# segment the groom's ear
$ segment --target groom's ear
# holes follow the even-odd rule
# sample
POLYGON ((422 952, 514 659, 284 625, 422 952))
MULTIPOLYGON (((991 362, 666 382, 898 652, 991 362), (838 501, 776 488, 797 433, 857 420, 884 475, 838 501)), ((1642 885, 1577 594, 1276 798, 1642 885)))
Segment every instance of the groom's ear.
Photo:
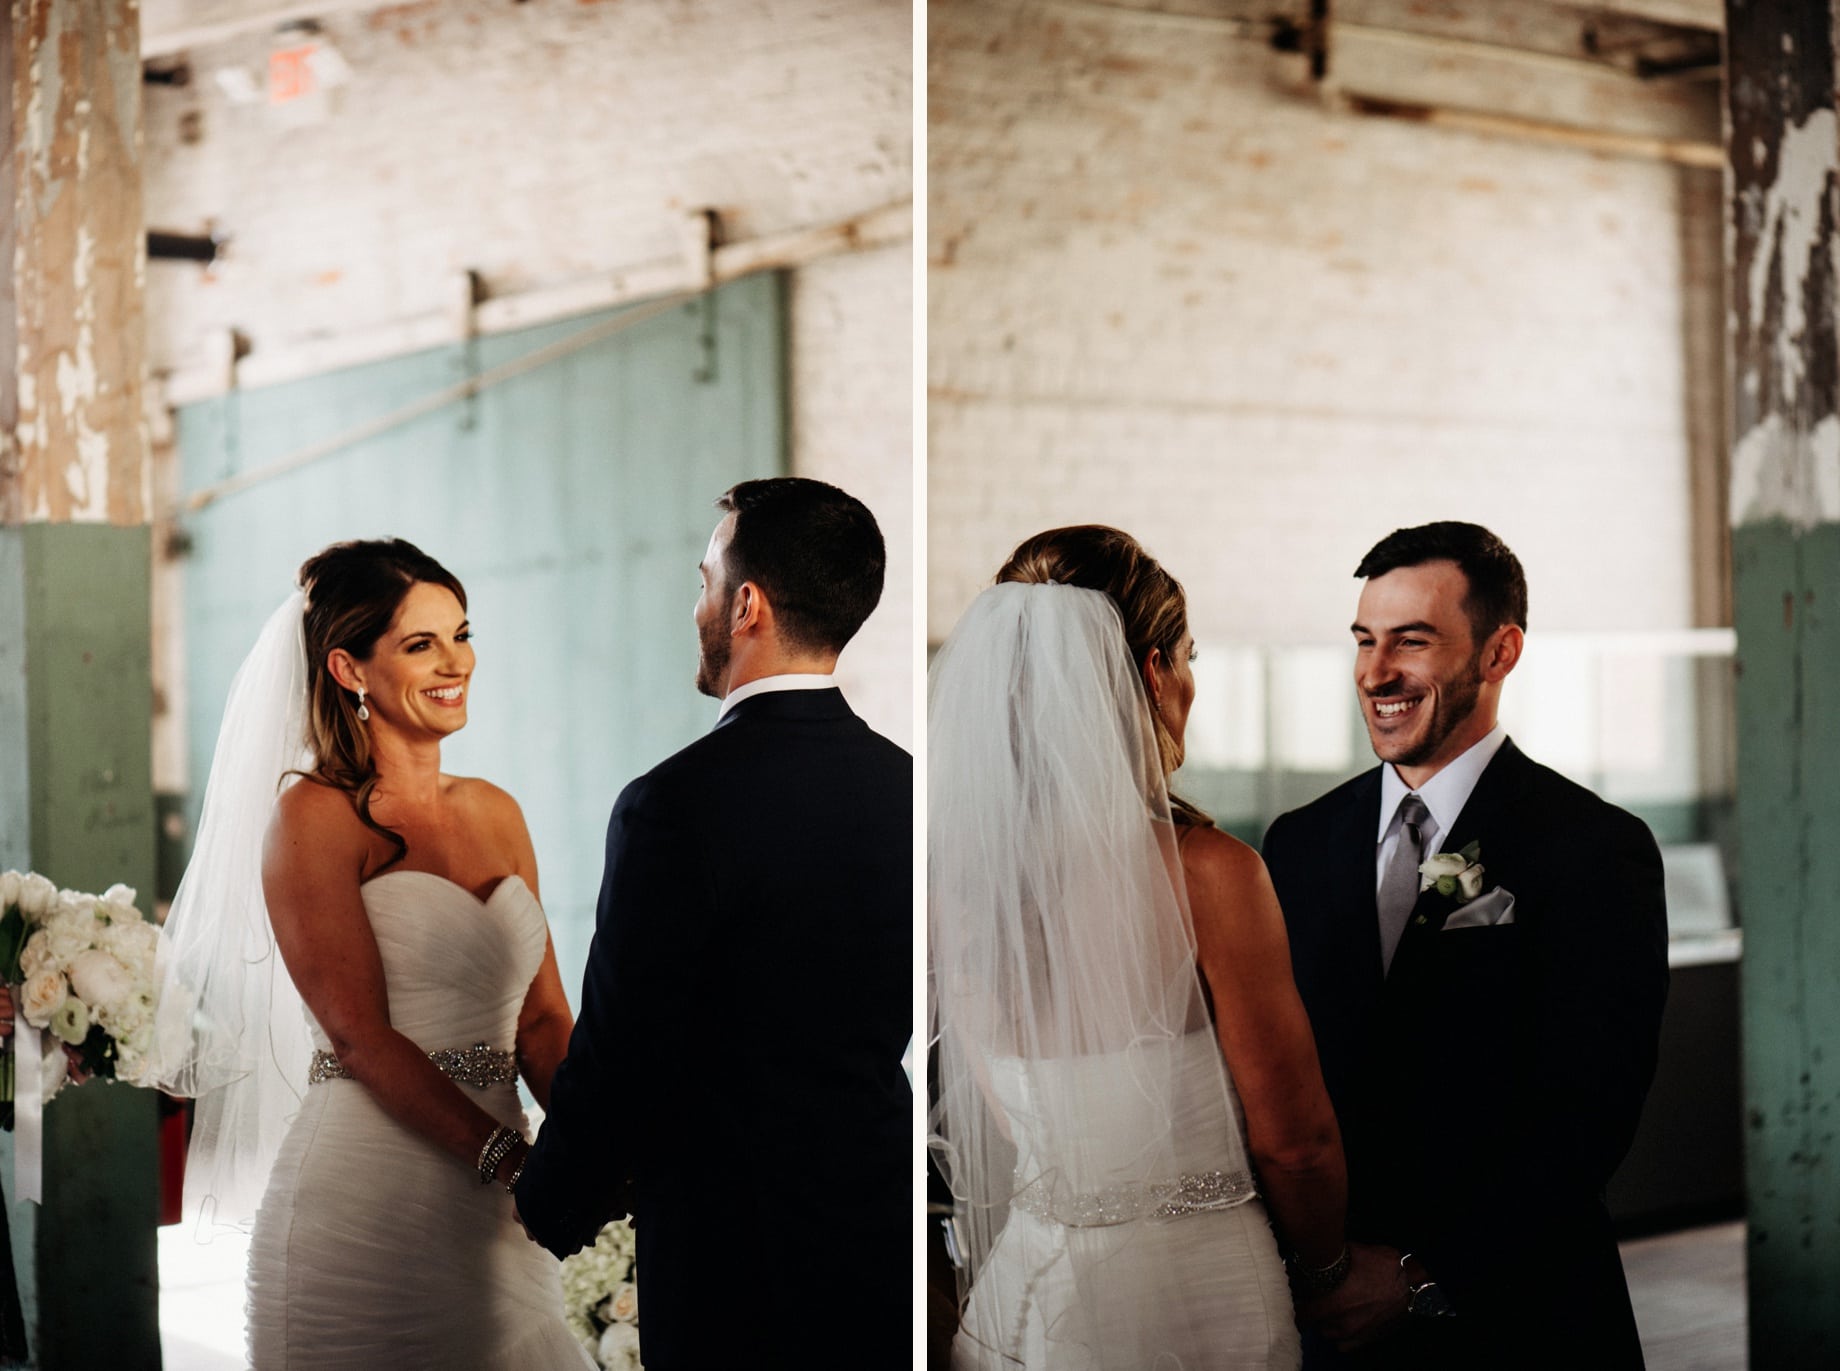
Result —
POLYGON ((1485 645, 1482 657, 1482 674, 1485 681, 1497 685, 1504 680, 1518 662, 1524 648, 1524 632, 1519 626, 1509 623, 1496 629, 1485 645))
POLYGON ((769 625, 772 617, 770 607, 756 582, 744 581, 736 590, 731 600, 730 625, 731 635, 752 631, 757 632, 769 625))

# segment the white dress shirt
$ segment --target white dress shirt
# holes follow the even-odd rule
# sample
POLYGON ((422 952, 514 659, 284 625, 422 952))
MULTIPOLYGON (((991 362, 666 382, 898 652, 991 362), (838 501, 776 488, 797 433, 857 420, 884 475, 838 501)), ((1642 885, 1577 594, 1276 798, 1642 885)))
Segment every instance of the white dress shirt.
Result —
POLYGON ((832 674, 787 673, 760 677, 732 690, 724 697, 716 719, 718 724, 736 704, 755 695, 780 691, 829 689, 836 685, 832 674))
POLYGON ((1412 792, 1391 764, 1382 768, 1376 860, 1376 892, 1404 827, 1398 820, 1399 805, 1408 794, 1416 793, 1430 812, 1430 830, 1422 835, 1427 859, 1438 851, 1438 842, 1447 834, 1468 800, 1482 774, 1508 736, 1499 722, 1489 733, 1412 792))

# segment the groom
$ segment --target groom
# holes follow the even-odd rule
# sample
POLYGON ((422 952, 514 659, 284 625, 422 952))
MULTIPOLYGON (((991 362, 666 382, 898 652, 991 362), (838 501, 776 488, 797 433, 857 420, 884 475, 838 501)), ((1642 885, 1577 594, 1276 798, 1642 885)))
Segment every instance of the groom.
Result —
POLYGON ((1642 822, 1523 755, 1496 721, 1500 690, 1522 653, 1527 591, 1519 561, 1493 534, 1474 524, 1443 522, 1394 532, 1373 548, 1354 574, 1365 581, 1355 618, 1357 692, 1379 766, 1272 824, 1263 851, 1286 915, 1297 984, 1310 1017, 1347 1154, 1353 1271, 1330 1295, 1302 1299, 1308 1368, 1641 1368, 1642 1354, 1603 1190, 1630 1143, 1653 1072, 1668 972, 1662 868, 1655 842, 1642 822), (1419 865, 1443 853, 1450 893, 1420 889, 1419 865))
POLYGON ((546 1122, 515 1186, 518 1215, 533 1237, 560 1257, 592 1242, 603 1223, 630 1210, 636 1227, 643 1360, 647 1369, 906 1366, 911 1355, 911 1092, 900 1061, 912 1027, 912 758, 854 716, 830 677, 839 653, 880 599, 884 544, 870 511, 842 490, 807 479, 745 481, 728 492, 700 571, 698 690, 724 701, 715 729, 625 788, 612 812, 594 937, 569 1052, 555 1074, 546 1122))

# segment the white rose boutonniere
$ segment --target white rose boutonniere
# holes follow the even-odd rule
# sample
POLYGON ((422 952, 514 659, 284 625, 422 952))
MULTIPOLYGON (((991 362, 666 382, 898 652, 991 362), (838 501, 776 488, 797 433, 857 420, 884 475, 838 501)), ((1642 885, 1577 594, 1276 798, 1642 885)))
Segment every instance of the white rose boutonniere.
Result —
POLYGON ((1481 894, 1485 870, 1480 862, 1480 842, 1472 842, 1459 851, 1434 854, 1420 865, 1420 892, 1435 889, 1441 896, 1452 899, 1461 906, 1481 894))

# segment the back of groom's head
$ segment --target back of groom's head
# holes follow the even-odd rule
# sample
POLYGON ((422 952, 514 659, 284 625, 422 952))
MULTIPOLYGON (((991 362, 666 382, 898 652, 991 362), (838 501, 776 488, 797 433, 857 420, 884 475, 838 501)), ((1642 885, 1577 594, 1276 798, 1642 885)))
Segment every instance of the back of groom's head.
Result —
POLYGON ((878 604, 885 572, 885 544, 873 515, 860 501, 834 486, 808 478, 776 477, 739 483, 716 501, 717 508, 734 515, 734 526, 723 558, 727 591, 749 580, 759 587, 772 607, 783 638, 793 647, 839 653, 878 604))
POLYGON ((1502 625, 1513 624, 1524 631, 1527 624, 1527 589, 1523 569, 1515 555, 1494 533, 1477 524, 1455 521, 1442 521, 1394 531, 1372 547, 1353 574, 1359 579, 1370 579, 1398 569, 1443 560, 1454 562, 1464 574, 1468 587, 1463 607, 1470 622, 1473 641, 1479 644, 1502 625))

